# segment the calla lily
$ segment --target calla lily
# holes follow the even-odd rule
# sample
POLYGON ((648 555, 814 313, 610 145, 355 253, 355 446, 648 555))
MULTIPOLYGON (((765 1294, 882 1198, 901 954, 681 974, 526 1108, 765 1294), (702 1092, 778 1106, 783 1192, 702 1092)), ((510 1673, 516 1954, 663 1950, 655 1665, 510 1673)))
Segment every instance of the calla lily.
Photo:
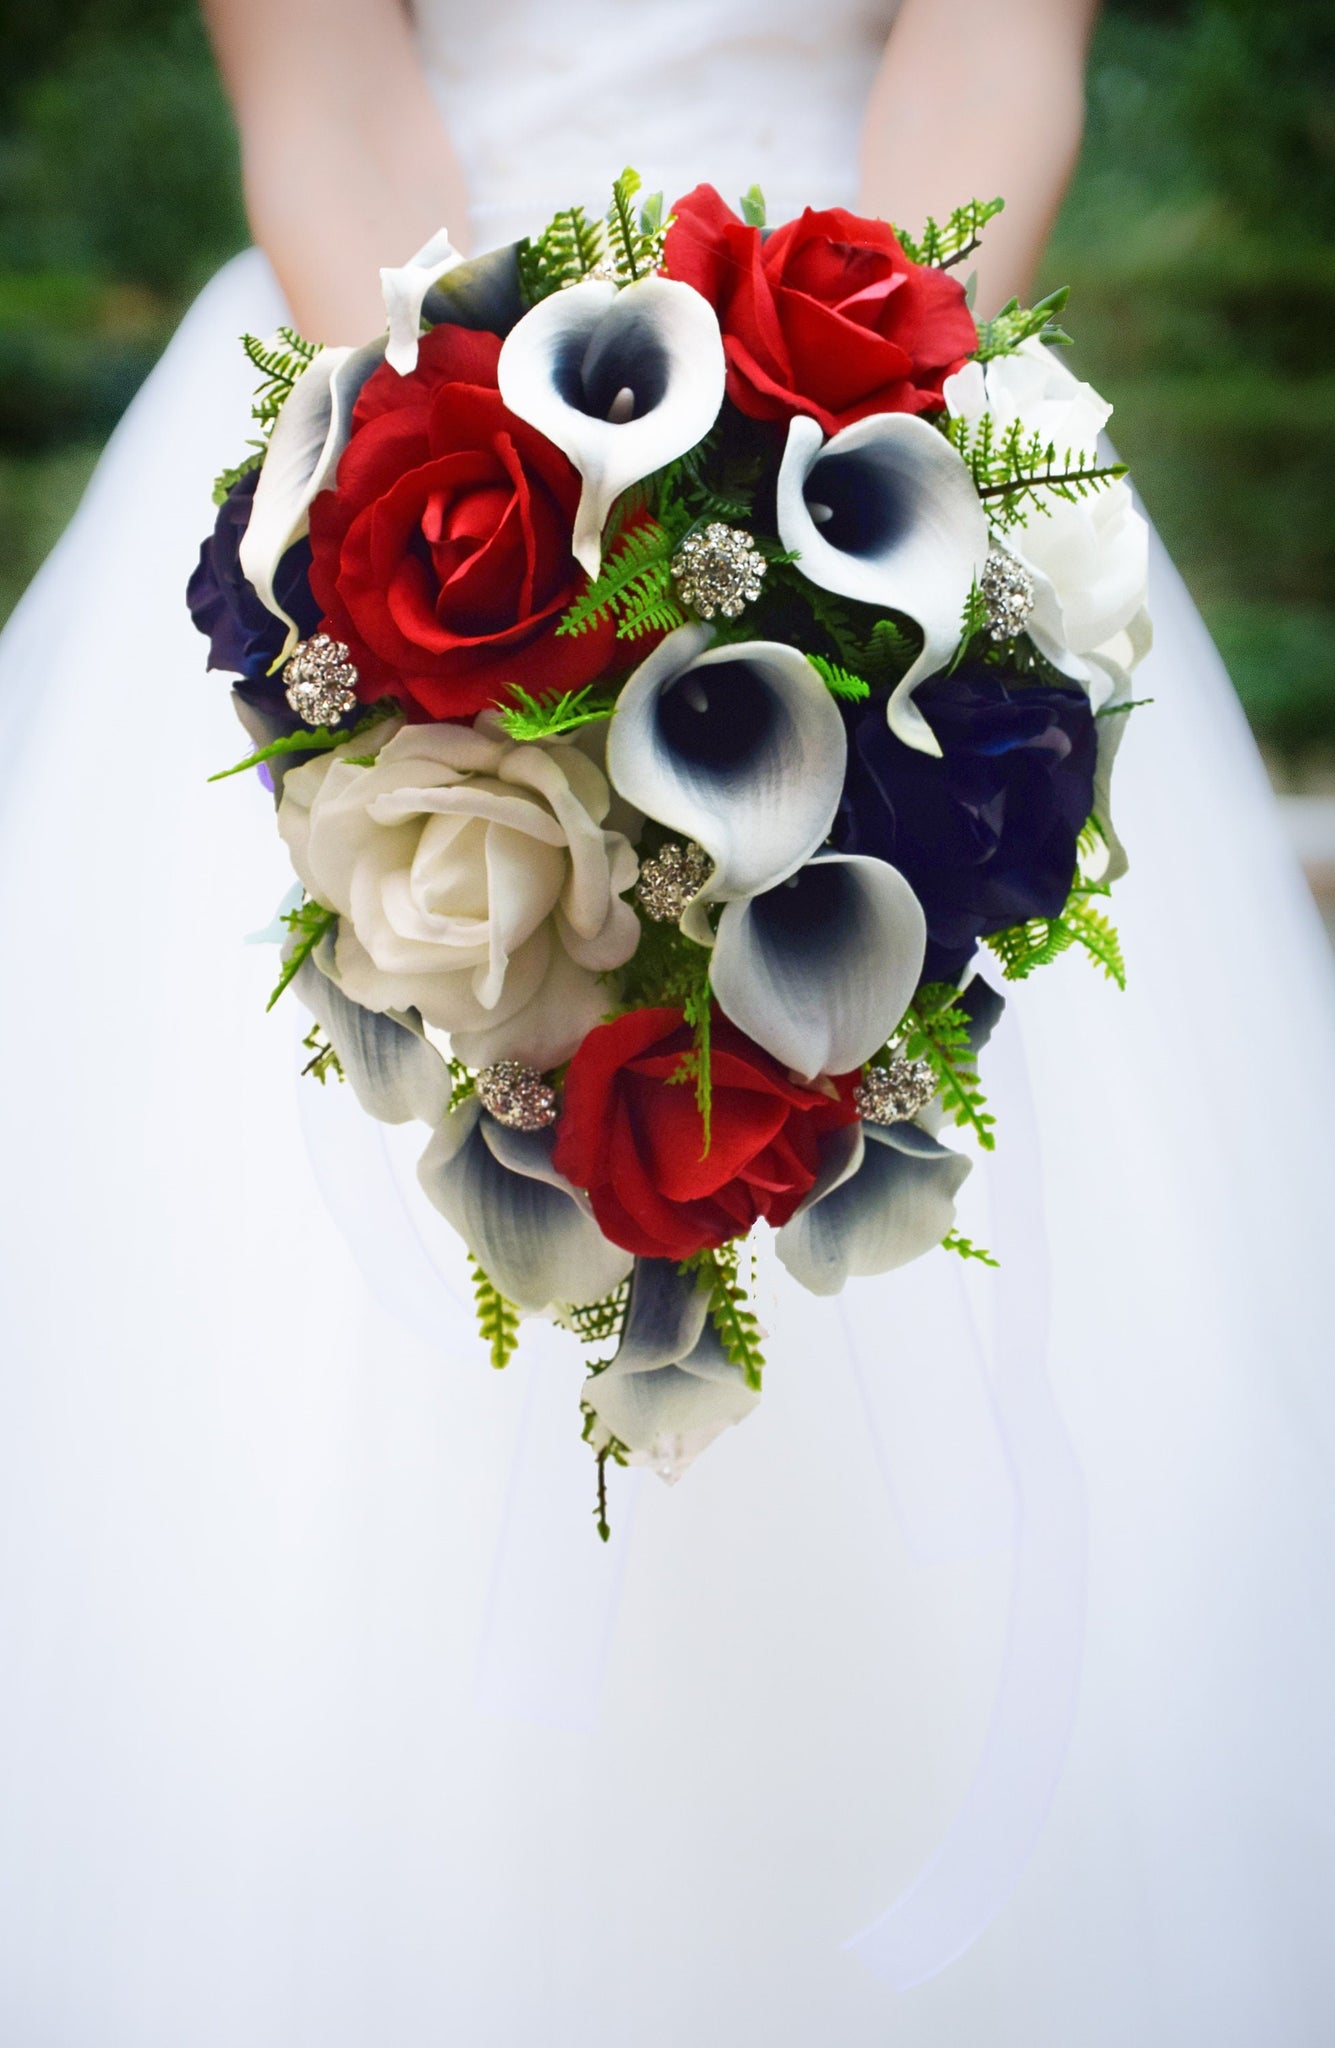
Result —
POLYGON ((917 684, 943 666, 959 642, 964 605, 988 554, 988 522, 966 464, 940 433, 914 414, 871 415, 825 440, 817 423, 804 415, 792 419, 777 486, 777 524, 785 548, 797 552, 801 573, 824 590, 909 616, 924 632, 923 650, 894 691, 888 706, 889 725, 906 744, 939 756, 940 746, 912 699, 917 684))
POLYGON ((624 1330, 615 1358, 584 1386, 584 1404, 594 1417, 594 1442, 614 1437, 629 1451, 631 1464, 652 1466, 669 1483, 675 1482, 699 1454, 729 1426, 746 1418, 760 1398, 758 1390, 747 1385, 741 1367, 730 1362, 708 1317, 706 1297, 692 1274, 685 1274, 670 1260, 637 1258, 635 1264, 624 1330))
POLYGON ((402 376, 416 369, 423 304, 429 291, 442 275, 462 263, 462 256, 453 246, 445 229, 440 229, 401 267, 381 267, 380 276, 388 326, 385 360, 402 376))
POLYGON ((921 975, 926 939, 925 915, 907 880, 889 863, 867 856, 823 854, 810 861, 774 890, 726 905, 719 921, 710 974, 712 990, 726 1016, 779 1061, 809 1081, 820 1074, 844 1074, 861 1065, 888 1040, 904 1015, 921 975))
POLYGON ((770 889, 800 868, 827 836, 841 795, 847 750, 843 721, 829 691, 804 656, 781 643, 755 641, 711 649, 709 628, 687 625, 669 635, 630 678, 619 697, 607 737, 607 769, 614 787, 636 809, 696 841, 715 865, 704 894, 721 902, 770 889))
POLYGON ((1096 755, 1093 789, 1093 815, 1100 833, 1100 844, 1090 871, 1093 878, 1106 884, 1117 881, 1127 872, 1130 863, 1126 850, 1115 829, 1112 818, 1111 787, 1114 762, 1128 721, 1131 685, 1128 677, 1114 683, 1111 696, 1096 719, 1096 755))
POLYGON ((848 1278, 877 1275, 909 1263, 939 1244, 954 1222, 956 1193, 971 1170, 969 1160, 941 1144, 914 1122, 883 1126, 864 1122, 833 1132, 827 1142, 823 1174, 799 1211, 776 1235, 775 1246, 779 1258, 798 1283, 819 1296, 839 1293, 848 1278))
POLYGON ((290 628, 279 662, 285 659, 297 641, 298 627, 275 596, 274 579, 283 554, 307 531, 309 506, 318 493, 331 484, 350 435, 352 411, 363 385, 383 359, 384 343, 380 340, 360 348, 325 348, 316 355, 294 385, 275 422, 255 492, 249 521, 239 549, 239 565, 264 605, 290 628))
POLYGON ((548 296, 519 321, 504 343, 498 365, 499 389, 508 408, 548 437, 573 463, 585 481, 573 535, 573 554, 591 578, 599 574, 602 531, 614 500, 628 487, 693 447, 713 425, 724 395, 725 361, 717 318, 709 303, 689 285, 652 275, 620 289, 610 281, 587 281, 548 296))
POLYGON ((472 1097, 441 1121, 417 1168, 423 1191, 457 1231, 501 1294, 521 1308, 536 1312, 557 1303, 579 1305, 599 1300, 619 1286, 631 1269, 632 1256, 607 1241, 593 1218, 586 1199, 551 1166, 552 1129, 523 1133, 500 1124, 472 1097))
POLYGON ((527 302, 521 293, 517 257, 518 245, 511 243, 466 259, 437 276, 427 293, 421 309, 423 321, 430 327, 444 323, 505 336, 527 312, 527 302))
POLYGON ((300 967, 292 986, 328 1037, 362 1108, 379 1120, 393 1125, 417 1120, 435 1126, 446 1112, 452 1091, 448 1064, 425 1037, 414 1012, 398 1016, 370 1011, 349 999, 334 982, 320 959, 321 951, 332 965, 332 938, 300 967))

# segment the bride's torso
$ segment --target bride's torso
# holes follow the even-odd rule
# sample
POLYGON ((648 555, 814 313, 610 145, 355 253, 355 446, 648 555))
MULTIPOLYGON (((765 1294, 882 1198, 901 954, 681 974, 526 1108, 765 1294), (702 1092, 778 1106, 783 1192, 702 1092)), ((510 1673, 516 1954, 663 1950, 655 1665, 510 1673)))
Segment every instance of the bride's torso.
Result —
POLYGON ((499 0, 418 0, 413 13, 432 86, 469 180, 475 242, 484 247, 534 230, 559 205, 577 201, 602 207, 610 180, 628 163, 639 169, 648 190, 663 189, 669 202, 704 178, 733 202, 754 182, 764 188, 771 221, 794 215, 806 204, 852 204, 856 197, 858 141, 863 107, 894 10, 894 0, 727 0, 499 0))

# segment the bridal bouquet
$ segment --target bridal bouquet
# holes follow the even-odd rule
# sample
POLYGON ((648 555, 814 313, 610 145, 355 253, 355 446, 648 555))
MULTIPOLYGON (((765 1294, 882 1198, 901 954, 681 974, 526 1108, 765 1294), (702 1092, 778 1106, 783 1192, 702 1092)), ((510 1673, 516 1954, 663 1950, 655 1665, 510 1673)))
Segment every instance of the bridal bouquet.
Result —
POLYGON ((834 208, 768 230, 754 189, 736 214, 706 185, 664 213, 625 173, 605 222, 570 208, 533 239, 464 262, 441 235, 384 280, 388 331, 361 348, 314 348, 291 331, 245 344, 262 377, 252 452, 224 477, 188 600, 255 749, 241 763, 265 777, 300 885, 275 998, 290 984, 313 1016, 310 1072, 344 1076, 373 1117, 428 1126, 419 1179, 471 1252, 481 1328, 495 1365, 507 1362, 524 1315, 552 1315, 595 1351, 582 1401, 604 1506, 606 1460, 648 1463, 670 1478, 759 1399, 762 1337, 744 1287, 742 1253, 761 1222, 791 1276, 821 1296, 944 1247, 988 1258, 954 1229, 954 1198, 971 1164, 945 1134, 994 1145, 978 1059, 1003 1002, 975 962, 1012 981, 1076 945, 1120 983, 1119 942, 1098 903, 1126 864, 1109 813, 1109 777, 1147 635, 1145 525, 1097 441, 1110 409, 1052 353, 1064 293, 977 324, 960 274, 998 202, 969 204, 920 238, 834 208))

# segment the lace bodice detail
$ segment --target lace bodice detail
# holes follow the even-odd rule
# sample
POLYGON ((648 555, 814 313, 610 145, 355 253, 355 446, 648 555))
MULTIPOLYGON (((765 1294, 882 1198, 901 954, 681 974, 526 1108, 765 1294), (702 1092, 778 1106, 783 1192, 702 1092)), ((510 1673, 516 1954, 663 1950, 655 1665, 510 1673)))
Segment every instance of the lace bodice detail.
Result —
POLYGON ((641 172, 648 190, 663 188, 668 203, 705 178, 732 202, 755 181, 764 188, 771 222, 791 216, 807 204, 851 204, 856 197, 858 144, 863 107, 895 7, 890 0, 583 0, 416 0, 417 28, 435 94, 470 181, 475 246, 488 246, 536 229, 558 205, 579 200, 603 210, 612 178, 629 162, 641 172))

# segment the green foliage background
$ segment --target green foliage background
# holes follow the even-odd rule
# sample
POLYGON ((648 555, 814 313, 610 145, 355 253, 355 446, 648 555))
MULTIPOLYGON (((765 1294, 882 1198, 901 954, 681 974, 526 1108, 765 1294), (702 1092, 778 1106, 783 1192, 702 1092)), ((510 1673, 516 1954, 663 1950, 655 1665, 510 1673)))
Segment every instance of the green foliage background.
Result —
MULTIPOLYGON (((1116 402, 1115 437, 1230 664, 1255 729, 1273 750, 1295 756, 1335 747, 1335 283, 1335 8, 1323 0, 1113 0, 1095 38, 1085 156, 1048 252, 1043 285, 1071 284, 1075 364, 1116 402)), ((71 510, 100 446, 204 278, 245 241, 234 136, 191 0, 62 0, 8 9, 0 26, 0 617, 9 609, 71 510)))

